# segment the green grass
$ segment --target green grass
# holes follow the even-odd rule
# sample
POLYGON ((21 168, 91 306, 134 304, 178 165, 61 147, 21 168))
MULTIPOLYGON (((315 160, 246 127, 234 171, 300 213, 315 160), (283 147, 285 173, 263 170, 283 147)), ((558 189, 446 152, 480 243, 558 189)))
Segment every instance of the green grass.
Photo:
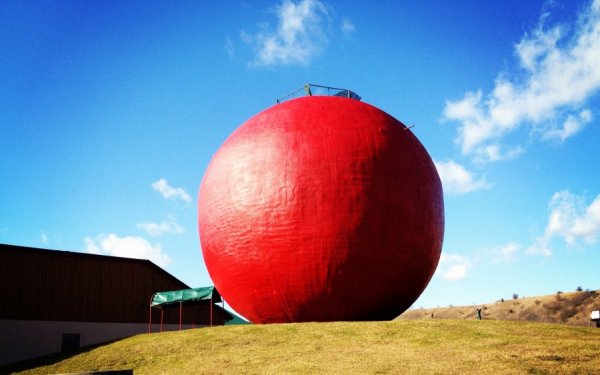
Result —
POLYGON ((222 374, 347 374, 351 373, 382 374, 462 374, 467 373, 490 374, 509 374, 522 373, 541 374, 574 373, 585 374, 600 373, 600 329, 528 322, 429 319, 425 320, 399 320, 391 322, 347 322, 213 327, 193 330, 139 335, 72 355, 45 366, 28 369, 24 373, 68 373, 105 370, 134 369, 135 374, 154 373, 185 374, 191 373, 222 374))

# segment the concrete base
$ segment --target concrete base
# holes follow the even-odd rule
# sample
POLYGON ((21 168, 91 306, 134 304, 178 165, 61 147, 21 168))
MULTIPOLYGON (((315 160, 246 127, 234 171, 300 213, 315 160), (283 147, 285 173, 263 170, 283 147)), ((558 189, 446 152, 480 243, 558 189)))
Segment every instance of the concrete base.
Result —
MULTIPOLYGON (((136 323, 71 322, 57 321, 11 320, 0 320, 0 366, 59 352, 69 349, 97 344, 148 332, 148 324, 136 323)), ((164 324, 163 331, 173 331, 179 329, 179 324, 164 324)), ((153 324, 152 331, 157 333, 160 329, 160 324, 153 324)), ((182 329, 191 329, 193 325, 183 325, 182 329)))

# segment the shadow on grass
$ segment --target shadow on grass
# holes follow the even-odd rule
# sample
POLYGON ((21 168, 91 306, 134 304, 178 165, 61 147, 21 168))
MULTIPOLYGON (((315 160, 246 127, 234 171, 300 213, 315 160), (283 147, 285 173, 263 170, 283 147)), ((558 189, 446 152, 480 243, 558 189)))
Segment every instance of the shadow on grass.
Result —
MULTIPOLYGON (((40 367, 52 365, 77 355, 88 352, 96 348, 114 343, 123 339, 116 339, 109 341, 87 346, 76 349, 55 353, 44 356, 17 362, 2 366, 0 366, 0 375, 4 374, 8 374, 30 370, 40 367)), ((122 374, 132 374, 133 370, 119 370, 117 371, 108 371, 88 372, 91 374, 109 374, 113 375, 122 374)))

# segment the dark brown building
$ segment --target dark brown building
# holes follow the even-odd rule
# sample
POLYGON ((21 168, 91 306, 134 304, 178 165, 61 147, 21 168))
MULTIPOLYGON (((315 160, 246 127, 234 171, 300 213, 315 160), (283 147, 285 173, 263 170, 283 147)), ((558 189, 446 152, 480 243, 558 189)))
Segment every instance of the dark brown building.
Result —
MULTIPOLYGON (((148 260, 134 259, 0 244, 0 365, 76 347, 99 343, 148 331, 149 305, 151 297, 155 292, 186 289, 190 287, 148 260)), ((211 313, 209 302, 186 307, 182 311, 183 328, 208 325, 211 313)), ((180 312, 178 308, 164 310, 163 321, 165 330, 179 329, 180 312)), ((213 323, 222 325, 226 314, 220 306, 213 305, 213 323)), ((153 331, 160 330, 160 313, 152 313, 153 331)))

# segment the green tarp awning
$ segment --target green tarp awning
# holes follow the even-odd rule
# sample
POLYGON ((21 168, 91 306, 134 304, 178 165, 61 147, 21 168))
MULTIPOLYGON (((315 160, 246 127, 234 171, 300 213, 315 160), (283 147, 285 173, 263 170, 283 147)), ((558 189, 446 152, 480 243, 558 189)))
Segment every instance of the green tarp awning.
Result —
POLYGON ((175 304, 181 302, 186 303, 212 299, 214 303, 222 301, 218 291, 216 291, 214 287, 202 287, 200 288, 186 289, 173 291, 159 292, 154 294, 152 298, 151 305, 153 307, 157 307, 165 305, 175 304))
POLYGON ((248 324, 249 322, 230 312, 219 306, 214 304, 218 302, 223 302, 222 298, 214 286, 209 287, 205 287, 172 291, 158 292, 153 295, 151 301, 150 308, 156 308, 160 309, 174 307, 173 305, 181 305, 185 306, 194 305, 200 303, 211 303, 217 311, 221 311, 224 315, 224 324, 248 324))

